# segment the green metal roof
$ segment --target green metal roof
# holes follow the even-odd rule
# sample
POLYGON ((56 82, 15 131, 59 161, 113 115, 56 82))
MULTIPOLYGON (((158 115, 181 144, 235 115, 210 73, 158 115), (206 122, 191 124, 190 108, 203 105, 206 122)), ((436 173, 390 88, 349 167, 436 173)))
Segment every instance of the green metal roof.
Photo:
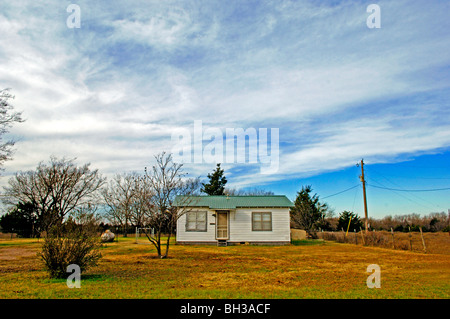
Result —
POLYGON ((248 208, 258 208, 267 207, 274 208, 291 207, 295 205, 284 195, 244 196, 225 196, 177 196, 174 202, 174 206, 193 207, 207 207, 211 209, 225 209, 248 208))

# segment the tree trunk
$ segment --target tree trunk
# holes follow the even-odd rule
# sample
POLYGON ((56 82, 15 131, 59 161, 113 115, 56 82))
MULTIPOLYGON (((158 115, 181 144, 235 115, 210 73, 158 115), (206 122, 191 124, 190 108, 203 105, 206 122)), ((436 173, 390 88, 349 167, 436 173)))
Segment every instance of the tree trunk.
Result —
POLYGON ((124 236, 122 237, 127 237, 127 231, 128 225, 128 221, 126 218, 125 222, 124 231, 124 236))
POLYGON ((166 248, 164 257, 161 258, 166 258, 168 256, 169 248, 170 243, 171 233, 169 233, 166 244, 166 248))
POLYGON ((157 253, 159 258, 161 259, 163 258, 161 252, 161 247, 160 242, 158 242, 156 248, 157 246, 157 253))
POLYGON ((158 257, 161 258, 161 248, 160 241, 160 237, 158 234, 157 237, 159 239, 152 238, 152 237, 148 235, 147 230, 144 231, 147 238, 155 247, 157 251, 158 257))

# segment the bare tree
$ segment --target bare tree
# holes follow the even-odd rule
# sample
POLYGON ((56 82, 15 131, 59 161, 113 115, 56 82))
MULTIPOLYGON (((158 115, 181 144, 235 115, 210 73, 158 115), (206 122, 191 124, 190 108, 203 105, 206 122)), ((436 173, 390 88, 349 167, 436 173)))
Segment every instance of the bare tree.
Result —
MULTIPOLYGON (((168 256, 170 240, 171 236, 175 229, 177 221, 181 216, 188 212, 188 205, 182 205, 174 206, 174 200, 177 195, 190 195, 199 194, 200 182, 200 178, 189 179, 185 178, 185 174, 182 170, 182 164, 174 163, 171 155, 164 152, 155 156, 156 163, 149 172, 145 169, 144 184, 148 191, 142 199, 143 208, 148 219, 149 226, 154 229, 153 235, 147 231, 145 233, 149 241, 156 247, 159 258, 165 258, 168 256), (167 232, 166 247, 164 253, 162 250, 162 237, 165 231, 167 232)), ((184 196, 186 201, 194 200, 189 196, 184 196)))
POLYGON ((14 96, 9 93, 9 89, 0 90, 0 168, 6 160, 10 160, 13 152, 12 147, 14 146, 15 142, 11 140, 5 142, 2 140, 2 136, 7 133, 14 123, 19 123, 24 122, 21 112, 14 112, 14 107, 10 103, 9 99, 14 99, 14 96))
POLYGON ((124 236, 127 237, 127 231, 128 227, 133 221, 138 223, 142 222, 139 218, 141 214, 139 208, 136 204, 138 200, 137 196, 139 192, 140 182, 140 177, 134 173, 116 174, 113 179, 109 182, 108 186, 101 191, 102 197, 108 209, 106 216, 109 220, 120 225, 124 228, 124 236))
POLYGON ((100 230, 100 224, 102 219, 102 215, 98 213, 99 206, 88 203, 87 205, 81 206, 76 209, 69 214, 69 217, 65 224, 65 227, 75 227, 79 228, 79 232, 89 237, 97 237, 100 230))
POLYGON ((99 174, 98 170, 91 170, 88 164, 78 167, 74 164, 74 159, 70 160, 51 157, 49 164, 39 163, 35 171, 19 172, 8 181, 9 186, 4 187, 6 196, 4 203, 14 205, 18 202, 31 203, 36 207, 38 220, 39 231, 46 231, 51 227, 57 225, 61 225, 67 215, 79 207, 84 206, 97 201, 97 191, 101 188, 104 183, 105 179, 99 174))
POLYGON ((152 202, 153 198, 153 191, 148 185, 145 175, 136 175, 136 182, 135 186, 133 190, 134 199, 132 208, 131 221, 135 227, 147 227, 151 221, 147 213, 154 207, 152 202))

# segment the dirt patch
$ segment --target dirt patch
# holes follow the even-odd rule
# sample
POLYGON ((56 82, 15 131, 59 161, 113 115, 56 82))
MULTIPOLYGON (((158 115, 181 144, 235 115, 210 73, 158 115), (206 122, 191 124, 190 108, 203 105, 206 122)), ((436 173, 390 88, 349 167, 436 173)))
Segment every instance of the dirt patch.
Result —
POLYGON ((34 258, 36 255, 36 251, 33 249, 26 248, 20 247, 7 247, 5 248, 0 248, 0 260, 16 260, 21 258, 25 258, 33 256, 34 258))

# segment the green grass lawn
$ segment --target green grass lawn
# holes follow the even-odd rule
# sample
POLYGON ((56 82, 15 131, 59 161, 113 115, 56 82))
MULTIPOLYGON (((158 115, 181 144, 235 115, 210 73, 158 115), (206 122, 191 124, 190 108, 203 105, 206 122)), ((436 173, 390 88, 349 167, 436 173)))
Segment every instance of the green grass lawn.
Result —
POLYGON ((137 245, 134 238, 120 238, 118 242, 106 244, 101 250, 103 256, 98 265, 81 276, 81 289, 68 289, 65 280, 50 279, 36 254, 42 242, 32 239, 17 239, 0 241, 0 298, 250 298, 450 298, 450 255, 416 253, 319 241, 299 241, 289 246, 255 246, 247 245, 223 247, 171 245, 168 259, 157 259, 155 248, 142 237, 137 245), (381 289, 370 289, 365 285, 368 274, 366 270, 369 264, 378 264, 381 268, 381 289))

